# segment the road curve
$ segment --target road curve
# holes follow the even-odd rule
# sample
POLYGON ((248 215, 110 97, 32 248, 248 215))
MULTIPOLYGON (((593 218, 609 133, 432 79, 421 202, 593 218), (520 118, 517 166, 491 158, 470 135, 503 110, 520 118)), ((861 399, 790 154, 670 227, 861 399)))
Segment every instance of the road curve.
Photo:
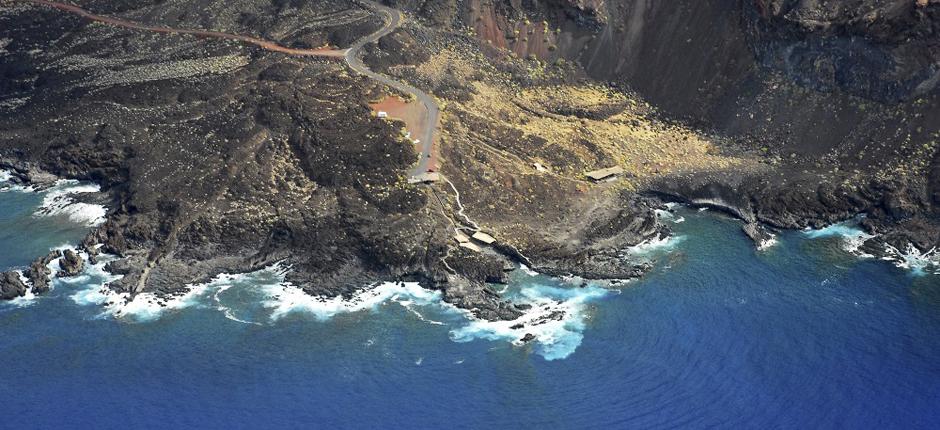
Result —
POLYGON ((435 133, 440 117, 440 109, 436 101, 428 94, 410 85, 375 72, 368 68, 363 62, 359 55, 362 48, 366 45, 374 42, 391 33, 400 26, 403 20, 402 12, 369 0, 360 0, 361 3, 385 15, 386 19, 385 25, 376 32, 361 39, 348 48, 345 54, 346 62, 353 70, 374 80, 405 93, 413 95, 425 107, 427 114, 426 129, 419 136, 421 151, 419 162, 412 172, 412 176, 417 176, 437 168, 433 161, 433 155, 435 133))
POLYGON ((78 6, 49 0, 13 0, 46 6, 77 15, 86 19, 110 25, 138 30, 170 34, 185 34, 227 40, 232 40, 254 45, 267 50, 297 56, 314 56, 336 58, 343 58, 353 70, 374 80, 407 94, 411 94, 425 107, 427 114, 426 129, 420 135, 421 153, 419 162, 410 175, 417 176, 436 169, 433 157, 435 132, 440 118, 440 109, 435 100, 428 94, 412 86, 372 71, 362 61, 359 55, 363 46, 377 41, 397 29, 403 21, 403 16, 401 11, 381 5, 371 0, 358 0, 361 4, 378 12, 385 16, 385 25, 375 32, 360 39, 346 50, 335 50, 322 48, 314 49, 299 49, 285 47, 273 42, 249 36, 205 30, 181 29, 148 25, 118 18, 94 14, 78 6))

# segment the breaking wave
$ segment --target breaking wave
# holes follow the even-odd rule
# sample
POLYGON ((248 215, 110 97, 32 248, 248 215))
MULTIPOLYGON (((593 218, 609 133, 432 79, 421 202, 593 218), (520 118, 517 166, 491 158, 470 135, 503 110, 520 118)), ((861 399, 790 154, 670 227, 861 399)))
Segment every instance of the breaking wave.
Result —
POLYGON ((75 201, 74 195, 79 194, 100 192, 100 186, 93 184, 85 183, 74 180, 59 180, 50 188, 37 191, 31 186, 14 185, 11 181, 13 177, 10 171, 0 170, 0 192, 16 191, 29 193, 38 192, 43 195, 42 203, 35 213, 36 216, 59 216, 64 217, 75 223, 89 227, 98 226, 104 222, 107 210, 105 206, 101 205, 75 201))
POLYGON ((451 338, 458 342, 466 342, 478 339, 509 341, 516 345, 522 345, 530 341, 534 346, 534 351, 549 361, 566 358, 574 352, 582 341, 590 303, 612 294, 611 290, 595 286, 589 286, 582 288, 568 288, 538 284, 524 285, 517 293, 506 296, 515 303, 527 304, 532 307, 520 317, 511 321, 488 321, 470 318, 468 323, 450 331, 451 338))
POLYGON ((677 224, 681 223, 685 221, 684 217, 675 213, 673 209, 679 205, 672 203, 668 203, 665 205, 667 209, 655 209, 654 212, 655 214, 660 220, 667 221, 677 224))
POLYGON ((893 262, 897 267, 911 271, 912 274, 919 276, 929 274, 940 274, 940 255, 935 247, 929 250, 924 252, 909 244, 903 251, 890 245, 885 244, 885 251, 886 255, 881 259, 893 262))
POLYGON ((448 336, 455 342, 467 342, 475 340, 506 341, 518 346, 531 344, 535 352, 548 360, 564 359, 573 353, 581 343, 591 302, 610 295, 613 291, 597 286, 571 287, 531 271, 521 273, 519 284, 509 288, 505 297, 515 303, 529 306, 519 318, 511 321, 489 321, 477 319, 468 311, 457 308, 443 301, 440 292, 428 290, 413 282, 385 282, 368 287, 349 297, 328 297, 311 295, 285 280, 287 268, 277 265, 247 274, 223 274, 206 283, 189 285, 178 295, 166 297, 144 292, 135 296, 114 291, 105 285, 119 278, 106 272, 103 267, 115 257, 104 256, 94 265, 87 265, 83 273, 76 277, 55 279, 57 283, 71 286, 74 291, 69 297, 77 305, 102 307, 102 311, 96 314, 96 318, 115 318, 131 322, 152 322, 168 312, 194 307, 217 310, 230 320, 241 323, 258 325, 275 324, 289 315, 308 315, 319 321, 327 321, 340 314, 376 311, 386 304, 396 303, 427 324, 452 327, 448 336))
MULTIPOLYGON (((9 305, 20 308, 32 306, 35 302, 37 298, 29 287, 26 292, 23 296, 18 297, 8 301, 9 305)), ((21 271, 17 271, 21 282, 28 286, 29 282, 25 274, 21 271)))
POLYGON ((89 227, 98 226, 104 222, 107 210, 105 206, 101 205, 75 201, 74 195, 79 194, 100 192, 100 186, 93 184, 85 183, 74 180, 59 180, 51 187, 38 191, 30 186, 15 185, 10 181, 13 177, 10 171, 0 170, 0 192, 14 191, 31 193, 38 192, 43 195, 42 203, 35 213, 36 216, 59 216, 64 217, 75 223, 89 227))
POLYGON ((31 191, 26 187, 12 183, 13 175, 10 171, 0 169, 0 192, 17 191, 31 191))
POLYGON ((858 226, 857 221, 848 221, 846 222, 834 224, 821 229, 807 229, 803 231, 804 236, 811 239, 816 239, 836 237, 842 241, 842 248, 846 251, 864 257, 872 257, 860 251, 861 246, 868 240, 874 237, 863 230, 858 226))
POLYGON ((416 283, 396 283, 389 282, 376 285, 358 292, 350 298, 314 296, 289 283, 283 283, 261 287, 268 297, 262 304, 271 311, 270 318, 275 321, 294 313, 303 313, 312 315, 319 320, 325 321, 339 314, 370 310, 376 309, 379 305, 389 302, 397 302, 403 306, 420 305, 429 305, 441 303, 441 297, 439 292, 427 290, 416 283))
POLYGON ((667 235, 649 239, 627 249, 626 254, 634 256, 647 256, 656 253, 663 252, 667 252, 674 249, 674 248, 685 240, 685 236, 681 235, 667 235))
MULTIPOLYGON (((921 251, 912 244, 908 244, 903 250, 885 243, 884 254, 880 259, 893 263, 896 267, 910 271, 913 275, 940 274, 940 255, 936 248, 925 251, 921 251)), ((821 229, 813 230, 804 230, 803 234, 807 237, 813 239, 836 237, 841 239, 844 250, 860 257, 870 258, 875 257, 860 250, 862 245, 874 236, 860 229, 855 221, 849 221, 832 225, 821 229)))
POLYGON ((100 192, 100 186, 92 184, 84 184, 74 180, 58 180, 54 186, 44 191, 43 201, 36 213, 39 216, 63 216, 74 222, 91 227, 99 225, 104 222, 107 210, 104 206, 100 205, 74 201, 73 194, 94 193, 100 192))

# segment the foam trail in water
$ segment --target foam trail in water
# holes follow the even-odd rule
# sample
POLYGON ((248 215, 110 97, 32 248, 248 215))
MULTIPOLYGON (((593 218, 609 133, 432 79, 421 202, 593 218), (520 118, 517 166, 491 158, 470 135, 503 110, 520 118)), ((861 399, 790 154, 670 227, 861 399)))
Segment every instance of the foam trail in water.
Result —
POLYGON ((16 191, 23 192, 33 192, 32 188, 19 185, 13 183, 14 175, 9 171, 0 169, 0 192, 16 191))
POLYGON ((171 297, 159 297, 151 293, 140 293, 131 300, 128 294, 115 292, 103 285, 119 278, 104 271, 104 266, 112 257, 104 255, 96 265, 88 265, 81 276, 60 280, 65 283, 88 286, 70 295, 77 304, 103 306, 104 310, 98 317, 112 317, 139 322, 153 321, 168 311, 195 306, 211 307, 220 311, 230 320, 250 324, 260 324, 237 316, 236 311, 259 300, 270 321, 275 322, 291 314, 306 314, 325 321, 339 314, 375 310, 385 303, 398 303, 423 321, 436 325, 451 325, 450 337, 459 343, 478 339, 501 340, 520 345, 528 334, 536 352, 548 360, 564 359, 580 346, 589 302, 611 294, 609 290, 596 286, 577 288, 556 287, 539 284, 537 274, 525 277, 525 283, 506 296, 515 303, 523 303, 531 306, 522 316, 512 321, 487 321, 474 318, 471 313, 443 302, 440 292, 428 290, 415 283, 386 282, 371 286, 348 298, 314 296, 285 281, 286 268, 277 265, 252 273, 237 275, 222 274, 205 284, 189 285, 185 293, 171 297), (225 293, 236 288, 245 293, 246 302, 232 305, 225 293), (446 323, 425 317, 418 309, 429 310, 445 317, 446 323))
POLYGON ((106 286, 107 283, 117 280, 120 276, 113 275, 104 270, 105 265, 115 257, 102 254, 98 260, 98 264, 88 264, 81 275, 69 278, 61 278, 56 281, 66 284, 82 285, 86 287, 77 290, 70 297, 76 304, 101 306, 105 309, 97 317, 114 317, 137 322, 146 322, 155 320, 168 310, 177 310, 199 304, 199 299, 206 291, 208 285, 189 285, 184 293, 174 296, 159 296, 148 292, 139 294, 133 297, 128 293, 117 292, 106 286))
POLYGON ((293 285, 286 283, 264 286, 263 288, 268 298, 263 302, 264 306, 272 311, 271 320, 277 320, 293 313, 305 313, 310 314, 320 320, 327 320, 338 314, 374 309, 379 305, 390 301, 414 303, 420 305, 430 305, 442 302, 439 292, 428 290, 413 282, 401 283, 386 282, 358 292, 350 298, 314 296, 293 285))
POLYGON ((673 211, 674 208, 679 205, 672 203, 666 204, 667 210, 659 209, 655 209, 654 212, 655 214, 660 220, 667 221, 677 224, 685 221, 685 218, 681 216, 677 216, 673 211))
POLYGON ((533 270, 524 264, 520 264, 519 266, 519 270, 527 275, 531 277, 537 276, 540 274, 539 273, 533 270))
POLYGON ((627 253, 630 255, 639 256, 647 255, 658 252, 665 252, 673 249, 680 243, 685 240, 685 236, 679 235, 669 235, 671 236, 666 236, 649 239, 627 249, 627 253))
MULTIPOLYGON (((902 250, 890 245, 886 244, 883 260, 892 262, 898 267, 910 271, 915 275, 924 275, 929 273, 940 274, 940 255, 935 248, 927 251, 921 251, 911 244, 902 250)), ((840 237, 843 242, 843 248, 847 251, 862 257, 873 257, 859 250, 863 244, 874 236, 862 230, 853 222, 844 222, 816 230, 805 230, 804 234, 810 238, 840 237)))
POLYGON ((523 340, 528 334, 535 347, 535 351, 549 361, 566 358, 575 351, 582 341, 589 303, 610 294, 609 290, 594 286, 579 288, 564 288, 536 284, 523 287, 515 297, 511 297, 515 303, 524 303, 533 306, 515 321, 490 321, 471 319, 465 326, 451 330, 451 338, 458 342, 466 342, 476 339, 499 340, 509 341, 518 345, 524 344, 523 340))
POLYGON ((842 248, 848 252, 862 256, 870 256, 859 251, 861 246, 868 240, 875 237, 858 227, 857 222, 851 221, 831 225, 821 229, 808 229, 802 232, 808 238, 815 239, 833 237, 837 237, 841 239, 843 244, 842 248))
POLYGON ((75 194, 100 192, 100 187, 93 184, 82 184, 74 180, 58 180, 54 186, 44 192, 43 202, 35 214, 39 216, 64 216, 74 222, 91 227, 97 226, 104 222, 106 214, 106 208, 101 205, 77 202, 71 197, 75 194))
POLYGON ((778 241, 775 235, 770 234, 769 238, 761 239, 757 245, 758 251, 764 251, 771 248, 776 245, 778 241))
MULTIPOLYGON (((26 293, 22 296, 15 298, 7 303, 17 307, 26 307, 34 304, 38 297, 32 291, 32 284, 22 269, 17 271, 17 273, 22 283, 27 286, 26 293)), ((61 256, 50 261, 46 266, 50 273, 49 289, 53 291, 58 283, 57 273, 59 269, 59 263, 62 258, 61 256)), ((67 249, 75 249, 67 245, 60 245, 49 250, 56 250, 63 251, 67 249)))
POLYGON ((921 251, 909 243, 904 252, 886 243, 885 248, 886 254, 883 259, 894 263, 897 267, 911 271, 913 275, 922 276, 928 274, 940 274, 940 254, 938 254, 937 249, 933 248, 925 252, 921 251))
POLYGON ((440 292, 427 290, 416 283, 381 283, 357 293, 350 298, 313 296, 295 286, 285 282, 262 286, 266 296, 263 306, 271 311, 270 317, 273 322, 295 313, 310 314, 322 322, 340 314, 363 311, 371 311, 386 303, 398 303, 428 323, 442 325, 446 323, 428 319, 414 308, 419 306, 432 308, 443 314, 449 314, 460 320, 448 323, 457 327, 450 331, 451 339, 458 342, 466 342, 478 339, 508 341, 518 345, 524 344, 522 339, 529 334, 536 352, 548 360, 563 359, 573 353, 580 344, 583 337, 587 310, 590 302, 611 294, 609 290, 596 286, 577 288, 554 287, 533 282, 534 273, 525 278, 525 284, 515 292, 506 295, 512 302, 531 305, 523 315, 512 321, 488 321, 477 319, 470 312, 442 302, 440 292))
POLYGON ((25 274, 21 271, 15 271, 18 275, 20 280, 23 284, 27 286, 27 290, 23 296, 17 297, 7 302, 10 305, 21 308, 31 306, 35 303, 36 297, 31 290, 29 281, 25 274))

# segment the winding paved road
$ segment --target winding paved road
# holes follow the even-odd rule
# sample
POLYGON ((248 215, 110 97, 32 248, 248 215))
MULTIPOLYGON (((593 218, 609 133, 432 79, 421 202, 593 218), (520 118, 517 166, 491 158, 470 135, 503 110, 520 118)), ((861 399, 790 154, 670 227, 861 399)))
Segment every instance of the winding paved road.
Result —
POLYGON ((412 176, 418 176, 436 169, 433 151, 434 147, 435 132, 440 118, 440 110, 436 101, 428 94, 406 83, 392 79, 384 75, 374 72, 365 65, 359 55, 361 50, 365 45, 374 42, 391 33, 402 24, 403 18, 401 11, 381 5, 369 0, 361 0, 361 3, 385 15, 386 23, 380 30, 359 40, 346 51, 345 58, 348 65, 357 72, 404 93, 411 94, 425 107, 427 114, 426 129, 418 136, 421 147, 421 153, 419 163, 412 172, 412 176))
POLYGON ((434 157, 434 147, 435 133, 440 117, 440 109, 435 100, 428 94, 412 86, 373 71, 366 66, 360 57, 361 50, 366 45, 374 42, 391 33, 400 26, 404 18, 401 11, 381 5, 371 0, 358 0, 364 6, 385 15, 385 25, 375 32, 362 38, 345 50, 335 50, 323 48, 311 49, 300 49, 285 47, 273 42, 249 36, 206 30, 181 29, 143 24, 119 18, 98 15, 74 5, 48 0, 16 0, 50 7, 77 15, 90 20, 116 26, 145 31, 172 34, 186 34, 241 42, 251 44, 267 50, 297 56, 314 56, 336 58, 343 58, 353 70, 383 84, 413 96, 425 107, 427 114, 426 128, 419 136, 421 147, 420 160, 410 176, 415 177, 437 169, 434 157))

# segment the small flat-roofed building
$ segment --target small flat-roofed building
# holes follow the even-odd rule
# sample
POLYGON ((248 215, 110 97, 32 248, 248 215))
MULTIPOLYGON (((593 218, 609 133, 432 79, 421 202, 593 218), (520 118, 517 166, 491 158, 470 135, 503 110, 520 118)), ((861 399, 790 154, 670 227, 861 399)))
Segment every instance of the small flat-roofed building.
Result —
POLYGON ((460 232, 459 232, 455 234, 454 238, 457 242, 461 244, 466 243, 470 243, 470 238, 466 235, 460 232))
POLYGON ((603 181, 614 177, 623 174, 624 170, 618 166, 587 172, 585 174, 590 180, 597 182, 603 181))
POLYGON ((482 252, 482 249, 477 245, 470 242, 465 242, 467 243, 461 243, 458 245, 462 248, 467 249, 474 252, 482 252))
POLYGON ((440 181, 440 174, 436 172, 426 172, 417 175, 411 176, 408 180, 408 184, 428 183, 432 183, 440 181))
POLYGON ((472 235, 473 239, 482 243, 489 245, 495 243, 496 239, 490 235, 482 232, 477 232, 472 235))
POLYGON ((377 116, 379 118, 388 118, 388 113, 384 111, 378 111, 377 116))

